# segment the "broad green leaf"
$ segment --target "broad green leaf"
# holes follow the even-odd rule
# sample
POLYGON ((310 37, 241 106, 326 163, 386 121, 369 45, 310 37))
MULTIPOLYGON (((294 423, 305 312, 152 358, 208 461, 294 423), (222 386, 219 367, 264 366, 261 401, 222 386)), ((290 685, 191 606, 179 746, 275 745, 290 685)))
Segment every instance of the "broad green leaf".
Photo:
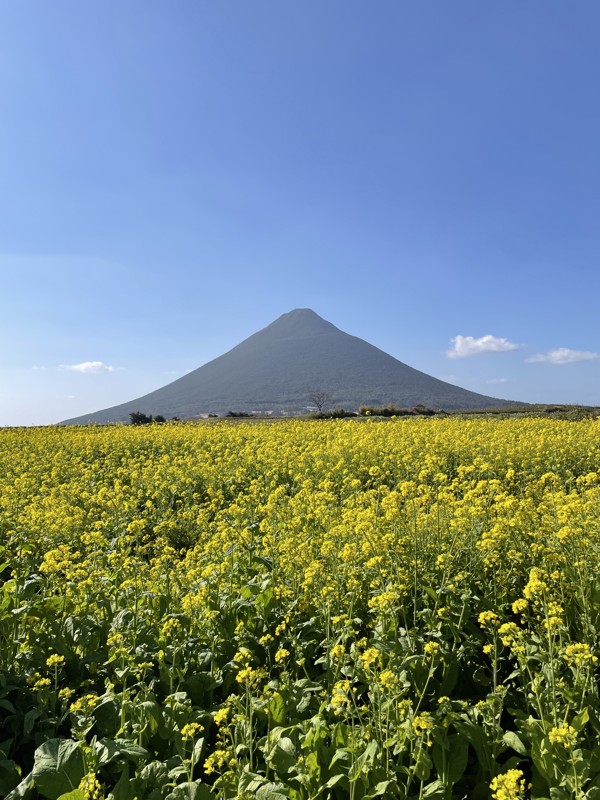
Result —
POLYGON ((339 773, 330 778, 326 783, 323 788, 332 788, 344 780, 348 784, 347 776, 339 773))
POLYGON ((158 785, 162 785, 168 780, 168 767, 164 762, 158 761, 153 761, 143 767, 140 773, 140 778, 145 781, 150 781, 158 785))
POLYGON ((283 775, 287 774, 291 768, 295 765, 297 760, 296 749, 292 740, 287 737, 280 737, 274 744, 265 757, 267 762, 278 774, 283 775))
POLYGON ((349 773, 349 779, 352 781, 356 781, 363 772, 372 767, 379 748, 377 742, 371 740, 364 751, 354 762, 349 773))
POLYGON ((239 789, 242 793, 244 791, 251 794, 256 792, 263 785, 268 781, 264 776, 251 772, 248 770, 243 772, 239 780, 239 789))
POLYGON ((277 783, 268 783, 260 787, 256 793, 256 800, 286 800, 289 796, 288 792, 282 784, 277 783))
POLYGON ((445 794, 445 789, 443 784, 440 780, 436 780, 426 786, 423 791, 420 795, 421 798, 434 798, 438 797, 442 798, 445 794))
POLYGON ((25 735, 29 735, 33 730, 36 721, 41 715, 39 710, 34 708, 30 710, 25 714, 23 722, 23 730, 25 735))
POLYGON ((321 780, 321 767, 317 753, 313 751, 310 751, 305 758, 305 766, 311 780, 317 782, 321 780))
POLYGON ((215 796, 207 785, 196 782, 186 782, 176 786, 171 793, 167 796, 166 800, 214 800, 215 796))
POLYGON ((429 777, 432 766, 432 760, 422 747, 421 747, 414 769, 415 774, 421 781, 426 781, 429 777))
POLYGON ((590 717, 589 708, 584 708, 581 712, 574 717, 571 722, 572 727, 578 732, 582 730, 589 721, 590 717))
POLYGON ((462 777, 465 772, 467 767, 469 746, 468 741, 459 735, 452 735, 448 737, 449 749, 447 756, 447 760, 446 779, 451 786, 462 777))
POLYGON ((379 782, 370 790, 364 796, 364 800, 371 800, 376 797, 385 796, 391 786, 395 784, 395 781, 389 780, 379 782))
POLYGON ((114 696, 109 696, 102 699, 94 710, 93 715, 97 725, 97 730, 104 736, 114 736, 120 727, 120 707, 114 696))
POLYGON ((5 796, 19 784, 20 780, 20 773, 14 761, 0 757, 0 796, 5 796))
POLYGON ((512 748, 516 752, 520 755, 524 756, 528 755, 528 751, 526 746, 515 732, 511 731, 507 731, 503 737, 503 741, 507 746, 512 748))
POLYGON ((550 800, 571 800, 572 796, 570 792, 558 787, 550 787, 550 800))
POLYGON ((37 789, 46 799, 55 800, 63 794, 77 788, 85 773, 85 767, 82 753, 78 742, 73 740, 66 740, 55 738, 44 743, 35 751, 32 775, 37 789))
POLYGON ((34 783, 32 775, 28 774, 6 797, 6 800, 28 800, 34 792, 34 783))
POLYGON ((283 725, 286 720, 286 704, 284 699, 280 693, 276 692, 270 699, 268 706, 269 714, 271 718, 276 725, 283 725))
POLYGON ((144 748, 137 745, 130 740, 124 739, 118 739, 112 740, 107 738, 103 738, 94 744, 94 748, 100 767, 119 759, 125 759, 133 762, 137 764, 148 759, 148 751, 144 748))
POLYGON ((330 769, 339 761, 343 761, 346 762, 350 760, 350 753, 347 749, 337 748, 333 756, 329 765, 330 769))
POLYGON ((86 795, 81 789, 76 789, 72 791, 61 795, 57 800, 86 800, 86 795))
POLYGON ((133 800, 134 795, 132 791, 132 787, 129 778, 129 769, 127 766, 123 771, 118 781, 109 795, 107 800, 133 800))

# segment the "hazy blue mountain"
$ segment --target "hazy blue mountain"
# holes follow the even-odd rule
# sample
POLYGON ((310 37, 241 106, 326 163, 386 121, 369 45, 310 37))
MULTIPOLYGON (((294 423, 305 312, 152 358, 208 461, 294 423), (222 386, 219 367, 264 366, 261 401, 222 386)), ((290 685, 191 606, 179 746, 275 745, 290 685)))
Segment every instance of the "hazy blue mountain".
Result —
POLYGON ((432 377, 405 364, 365 341, 342 331, 309 309, 296 309, 283 315, 221 356, 163 387, 144 396, 116 406, 68 420, 64 424, 102 423, 128 421, 131 412, 187 418, 208 413, 223 415, 230 411, 268 413, 275 415, 304 413, 311 404, 309 397, 314 392, 328 392, 327 407, 355 410, 361 405, 383 406, 388 404, 408 408, 421 404, 436 410, 447 410, 497 407, 514 403, 474 393, 432 377))

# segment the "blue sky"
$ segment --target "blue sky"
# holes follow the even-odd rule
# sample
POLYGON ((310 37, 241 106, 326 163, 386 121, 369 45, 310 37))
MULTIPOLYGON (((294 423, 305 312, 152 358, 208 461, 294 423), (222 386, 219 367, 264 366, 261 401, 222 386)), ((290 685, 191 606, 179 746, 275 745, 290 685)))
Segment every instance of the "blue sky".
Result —
POLYGON ((133 399, 207 362, 292 308, 309 307, 345 331, 360 336, 416 368, 485 394, 528 401, 600 404, 600 334, 596 323, 600 285, 600 108, 598 102, 600 7, 597 0, 453 1, 272 0, 81 2, 76 0, 2 0, 0 18, 0 425, 45 424, 133 399))

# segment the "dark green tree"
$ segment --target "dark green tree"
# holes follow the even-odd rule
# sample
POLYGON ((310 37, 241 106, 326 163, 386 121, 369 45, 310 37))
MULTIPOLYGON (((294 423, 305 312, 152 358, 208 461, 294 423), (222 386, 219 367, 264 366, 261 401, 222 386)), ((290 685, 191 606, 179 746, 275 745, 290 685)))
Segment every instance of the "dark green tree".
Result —
POLYGON ((130 418, 130 424, 135 425, 151 424, 153 420, 152 415, 147 415, 142 412, 138 411, 134 411, 129 414, 130 418))

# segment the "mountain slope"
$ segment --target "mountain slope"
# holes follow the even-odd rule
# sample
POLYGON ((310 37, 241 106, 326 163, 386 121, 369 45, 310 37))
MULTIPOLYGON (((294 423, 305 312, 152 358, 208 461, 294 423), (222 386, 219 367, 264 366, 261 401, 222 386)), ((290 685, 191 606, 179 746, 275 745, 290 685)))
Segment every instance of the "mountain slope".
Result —
POLYGON ((352 410, 364 405, 411 407, 420 404, 436 409, 459 409, 495 407, 514 403, 471 392, 427 375, 401 362, 367 342, 342 331, 309 309, 296 309, 285 314, 223 355, 163 387, 144 396, 117 406, 68 420, 64 424, 101 423, 127 421, 132 411, 184 418, 207 413, 222 414, 233 411, 285 414, 303 413, 310 404, 309 395, 317 391, 329 393, 328 406, 352 410))

